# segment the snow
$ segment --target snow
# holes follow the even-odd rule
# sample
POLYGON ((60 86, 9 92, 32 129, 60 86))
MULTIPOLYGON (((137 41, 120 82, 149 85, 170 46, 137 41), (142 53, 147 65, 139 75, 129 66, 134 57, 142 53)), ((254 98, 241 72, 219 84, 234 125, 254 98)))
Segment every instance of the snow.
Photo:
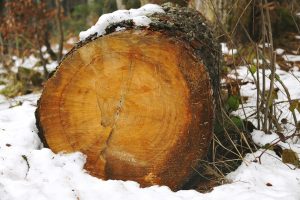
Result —
POLYGON ((257 145, 262 146, 273 144, 275 144, 279 146, 284 149, 290 149, 297 153, 299 156, 300 154, 300 142, 298 141, 294 143, 289 142, 291 143, 282 142, 276 133, 266 134, 262 131, 256 130, 254 130, 251 134, 253 140, 257 145))
POLYGON ((267 134, 266 135, 263 131, 255 130, 251 133, 252 139, 257 145, 262 146, 263 146, 267 144, 272 144, 276 142, 278 142, 279 138, 275 133, 267 134))
POLYGON ((283 57, 285 61, 292 62, 300 62, 300 55, 284 55, 283 57))
POLYGON ((74 45, 78 42, 78 39, 76 37, 73 37, 69 38, 66 42, 67 44, 74 45))
POLYGON ((296 39, 300 39, 300 35, 296 35, 295 37, 296 39))
POLYGON ((223 54, 226 55, 233 55, 237 53, 237 49, 230 49, 228 48, 226 43, 221 43, 221 49, 223 54))
POLYGON ((277 55, 281 55, 286 51, 284 49, 278 48, 275 50, 277 55))
MULTIPOLYGON (((263 87, 262 74, 262 69, 260 69, 252 75, 246 66, 240 66, 235 70, 231 71, 228 76, 233 79, 237 79, 247 83, 241 86, 240 92, 242 96, 248 97, 247 101, 243 103, 244 109, 242 107, 238 110, 233 113, 239 116, 244 116, 244 110, 247 115, 248 116, 252 115, 255 111, 256 107, 256 97, 257 95, 256 86, 254 83, 253 76, 256 77, 258 72, 260 79, 260 91, 263 87)), ((280 69, 276 69, 276 73, 280 78, 288 89, 290 93, 292 99, 300 99, 300 71, 296 68, 289 71, 285 71, 280 69)), ((289 105, 287 97, 283 88, 279 82, 275 80, 275 88, 279 88, 278 95, 278 99, 275 100, 275 102, 283 102, 278 104, 281 111, 277 114, 280 114, 279 121, 285 117, 289 122, 293 122, 292 116, 289 110, 289 105)), ((284 127, 287 135, 291 134, 294 131, 295 127, 290 124, 286 124, 284 127)), ((268 69, 265 70, 266 76, 266 90, 269 90, 270 81, 268 77, 272 72, 268 69)), ((254 114, 253 117, 248 119, 257 126, 257 121, 254 117, 256 116, 254 114)), ((300 115, 296 110, 297 119, 300 119, 300 115)))
MULTIPOLYGON (((11 71, 15 73, 17 73, 19 67, 23 67, 29 69, 33 69, 42 73, 44 72, 44 70, 42 66, 41 67, 40 59, 31 54, 30 56, 22 58, 15 56, 12 57, 14 62, 13 66, 11 67, 11 71)), ((46 64, 46 67, 49 72, 53 71, 57 66, 58 64, 58 62, 54 61, 51 62, 46 64)), ((51 56, 47 53, 45 53, 44 56, 45 59, 49 58, 51 56)), ((67 53, 65 49, 63 53, 67 53)), ((44 49, 43 46, 42 49, 44 49)), ((0 69, 1 71, 1 66, 0 69)))
POLYGON ((146 16, 155 13, 164 13, 164 11, 160 6, 153 4, 147 4, 138 9, 122 10, 118 10, 112 13, 102 15, 98 20, 96 24, 87 30, 79 33, 80 40, 84 40, 85 39, 89 36, 97 33, 97 37, 105 34, 105 30, 110 24, 117 23, 123 21, 129 20, 133 20, 136 26, 144 26, 146 27, 150 25, 151 21, 152 20, 146 16))
POLYGON ((291 170, 292 166, 287 165, 283 163, 273 151, 268 150, 266 151, 258 151, 253 154, 249 154, 245 157, 242 165, 235 171, 229 174, 227 178, 233 182, 233 185, 238 183, 239 193, 240 199, 264 199, 273 200, 277 199, 279 200, 283 198, 291 200, 300 200, 300 169, 291 170), (258 158, 262 153, 260 161, 258 158))
MULTIPOLYGON (((261 163, 259 163, 257 157, 261 155, 264 150, 259 150, 253 154, 249 154, 245 157, 242 165, 235 171, 227 175, 227 178, 230 183, 220 186, 214 188, 212 192, 203 194, 192 190, 173 192, 166 186, 154 186, 146 188, 141 188, 137 182, 127 181, 110 180, 106 181, 90 176, 83 168, 86 157, 81 152, 67 153, 54 153, 49 149, 43 147, 37 135, 37 130, 35 126, 35 121, 34 112, 36 108, 36 102, 40 95, 38 94, 33 94, 18 97, 14 99, 7 99, 0 95, 0 200, 59 200, 63 199, 72 200, 91 200, 96 199, 127 200, 139 199, 156 200, 220 200, 227 198, 234 200, 269 199, 271 200, 281 199, 300 200, 300 170, 291 165, 283 164, 278 156, 271 151, 265 151, 261 157, 261 163)), ((263 145, 277 139, 276 135, 267 135, 262 132, 254 131, 252 135, 255 141, 262 146, 263 145)), ((284 148, 291 148, 300 154, 300 144, 286 144, 284 148)))
POLYGON ((29 57, 22 59, 16 56, 13 56, 14 64, 14 66, 10 69, 15 73, 17 73, 19 67, 23 67, 29 69, 30 69, 34 68, 39 61, 40 60, 33 55, 30 55, 29 57))
POLYGON ((47 70, 50 72, 55 70, 58 65, 58 62, 56 61, 52 61, 54 62, 51 62, 47 64, 46 65, 47 70))
POLYGON ((271 44, 270 43, 266 43, 263 45, 264 44, 259 44, 258 47, 262 49, 262 48, 266 47, 264 48, 270 48, 271 46, 271 44))

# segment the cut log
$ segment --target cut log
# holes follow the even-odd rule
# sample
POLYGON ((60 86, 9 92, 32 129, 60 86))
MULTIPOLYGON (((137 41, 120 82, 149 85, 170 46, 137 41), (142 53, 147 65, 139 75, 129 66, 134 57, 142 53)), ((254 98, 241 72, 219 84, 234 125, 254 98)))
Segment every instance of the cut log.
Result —
POLYGON ((184 8, 169 7, 167 5, 163 7, 166 13, 152 15, 150 27, 135 27, 131 20, 109 26, 106 30, 106 35, 99 37, 91 37, 71 50, 60 64, 56 72, 46 83, 36 111, 37 123, 43 143, 55 152, 69 152, 80 151, 87 155, 87 161, 85 167, 92 175, 105 179, 131 180, 139 182, 141 186, 160 185, 166 185, 175 190, 180 189, 190 178, 197 166, 199 161, 206 154, 212 135, 214 110, 213 89, 217 88, 219 83, 218 74, 218 68, 220 52, 202 18, 197 12, 184 8), (114 32, 115 27, 125 27, 126 31, 114 32))

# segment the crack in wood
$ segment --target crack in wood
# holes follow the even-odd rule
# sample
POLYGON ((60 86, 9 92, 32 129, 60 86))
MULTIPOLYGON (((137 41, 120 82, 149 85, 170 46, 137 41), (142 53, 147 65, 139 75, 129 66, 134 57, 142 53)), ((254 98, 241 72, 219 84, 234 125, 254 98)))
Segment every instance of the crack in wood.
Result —
MULTIPOLYGON (((123 81, 120 93, 120 98, 118 103, 116 106, 116 110, 115 114, 113 118, 113 122, 111 125, 103 123, 101 120, 100 124, 105 128, 103 132, 102 131, 101 136, 104 136, 105 140, 106 141, 102 143, 103 145, 100 150, 99 158, 100 157, 104 162, 106 166, 106 151, 109 145, 109 142, 113 134, 120 116, 123 107, 125 103, 126 97, 128 93, 132 81, 133 75, 133 62, 132 55, 130 55, 130 63, 127 78, 123 81)), ((103 111, 100 100, 98 91, 96 86, 97 82, 95 82, 95 89, 96 93, 97 103, 100 113, 100 120, 101 118, 102 119, 103 111)), ((95 73, 96 73, 94 66, 92 67, 95 73)))
POLYGON ((117 110, 115 115, 114 120, 112 127, 112 130, 113 132, 116 127, 117 122, 120 116, 120 114, 124 105, 126 98, 128 92, 130 87, 133 75, 132 58, 130 58, 130 62, 128 74, 128 78, 127 78, 125 86, 124 86, 122 90, 121 88, 119 104, 117 106, 117 110))

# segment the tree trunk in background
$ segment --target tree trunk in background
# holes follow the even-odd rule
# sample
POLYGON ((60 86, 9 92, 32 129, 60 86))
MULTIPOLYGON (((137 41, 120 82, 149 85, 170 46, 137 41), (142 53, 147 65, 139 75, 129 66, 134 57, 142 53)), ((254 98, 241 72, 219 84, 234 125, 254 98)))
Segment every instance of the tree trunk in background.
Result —
POLYGON ((149 0, 140 0, 142 6, 143 5, 150 3, 149 2, 149 0))
MULTIPOLYGON (((64 13, 64 16, 70 16, 75 7, 79 5, 87 4, 88 2, 88 0, 62 0, 62 5, 64 13)), ((50 0, 47 0, 48 3, 50 0)), ((52 1, 54 0, 51 0, 52 1)), ((54 5, 55 7, 55 4, 54 5)))
POLYGON ((56 3, 56 22, 58 34, 58 40, 59 38, 58 44, 59 46, 57 54, 57 60, 60 61, 62 57, 63 53, 63 48, 64 36, 62 24, 61 17, 61 0, 57 0, 55 1, 56 3))
POLYGON ((248 2, 252 2, 247 0, 192 0, 189 4, 190 7, 194 7, 208 19, 211 23, 215 30, 219 35, 223 35, 226 30, 229 34, 229 36, 233 37, 238 40, 245 40, 244 35, 245 37, 244 31, 241 25, 247 28, 249 23, 251 11, 251 4, 248 5, 248 2))
POLYGON ((123 5, 123 0, 116 0, 117 8, 118 10, 122 10, 126 9, 126 5, 124 3, 123 5))
POLYGON ((140 0, 142 6, 143 5, 144 5, 148 3, 158 4, 159 5, 169 2, 180 5, 181 6, 187 6, 188 4, 188 0, 140 0))
POLYGON ((175 190, 181 189, 195 173, 201 159, 205 156, 212 137, 214 110, 213 91, 218 91, 219 83, 220 46, 215 42, 211 32, 198 12, 185 8, 171 7, 164 5, 165 13, 149 16, 152 21, 151 26, 144 29, 140 27, 136 28, 131 21, 125 21, 113 24, 106 28, 107 35, 96 38, 90 38, 86 41, 80 43, 68 53, 53 76, 47 81, 42 95, 39 101, 36 113, 39 134, 45 146, 49 146, 54 152, 64 151, 68 152, 81 151, 87 155, 87 161, 85 167, 91 174, 104 179, 135 180, 143 186, 158 185, 166 185, 175 190), (127 30, 114 32, 118 26, 127 30))
POLYGON ((117 10, 117 5, 115 0, 104 0, 103 7, 103 13, 109 13, 114 11, 117 10))
POLYGON ((223 24, 226 20, 226 17, 225 19, 226 14, 226 10, 225 8, 227 4, 232 4, 232 0, 192 0, 189 2, 189 6, 197 10, 203 14, 206 18, 207 19, 213 23, 216 23, 218 18, 223 24))
POLYGON ((99 16, 97 12, 98 11, 92 8, 94 7, 96 3, 95 0, 87 0, 87 4, 89 9, 89 13, 87 17, 86 22, 90 28, 92 26, 96 23, 96 19, 100 17, 99 16))
POLYGON ((260 9, 260 5, 263 5, 264 9, 269 9, 273 28, 273 34, 279 36, 281 32, 293 31, 297 32, 297 23, 300 24, 300 23, 293 14, 295 14, 296 10, 299 9, 299 2, 295 1, 285 0, 270 1, 260 0, 189 0, 189 6, 196 9, 204 15, 216 28, 220 30, 220 34, 224 34, 223 27, 230 35, 238 41, 243 42, 250 41, 245 32, 246 30, 252 39, 258 41, 261 35, 261 23, 260 9), (220 25, 224 26, 220 29, 220 25))
POLYGON ((196 9, 197 10, 207 18, 211 23, 216 25, 220 23, 226 27, 224 28, 228 28, 229 26, 228 22, 233 18, 235 17, 239 17, 245 7, 245 4, 247 4, 247 0, 192 0, 189 2, 189 6, 196 9))

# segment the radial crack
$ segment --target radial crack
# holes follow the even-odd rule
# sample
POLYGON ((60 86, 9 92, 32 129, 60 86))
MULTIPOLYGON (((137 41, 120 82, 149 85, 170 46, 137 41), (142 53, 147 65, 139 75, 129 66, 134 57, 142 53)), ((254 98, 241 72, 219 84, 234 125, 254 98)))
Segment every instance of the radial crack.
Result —
MULTIPOLYGON (((120 97, 118 102, 116 106, 116 111, 113 117, 112 123, 109 126, 108 124, 104 126, 105 128, 104 132, 100 134, 106 138, 106 141, 102 143, 103 145, 100 150, 99 158, 100 158, 106 162, 105 153, 109 144, 109 142, 116 127, 125 103, 126 97, 130 88, 133 76, 133 65, 134 67, 132 56, 130 56, 130 63, 128 68, 128 72, 126 77, 123 81, 121 86, 120 97)), ((98 91, 96 88, 96 83, 98 82, 95 82, 95 87, 97 102, 98 108, 100 112, 101 115, 103 115, 102 111, 103 112, 104 112, 102 108, 98 93, 98 91)), ((94 72, 96 72, 95 68, 94 70, 93 68, 94 72)), ((101 123, 100 121, 101 125, 104 125, 101 123)))
POLYGON ((115 129, 119 118, 123 107, 125 103, 126 97, 130 88, 131 83, 133 76, 133 67, 132 56, 130 59, 130 63, 129 67, 128 74, 127 78, 122 85, 125 87, 121 88, 120 97, 119 103, 117 104, 117 108, 116 112, 114 116, 114 120, 112 126, 111 132, 106 142, 107 146, 109 142, 113 133, 115 129))

